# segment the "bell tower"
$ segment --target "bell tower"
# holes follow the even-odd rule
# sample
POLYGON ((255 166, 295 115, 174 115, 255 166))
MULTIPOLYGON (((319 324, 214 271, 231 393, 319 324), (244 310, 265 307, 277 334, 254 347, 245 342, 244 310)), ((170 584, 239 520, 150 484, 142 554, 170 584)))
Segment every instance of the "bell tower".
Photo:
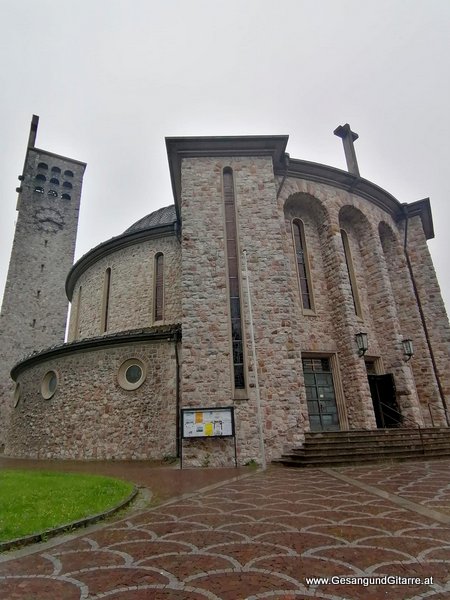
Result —
POLYGON ((0 316, 0 449, 4 441, 5 431, 12 403, 13 383, 9 375, 11 367, 26 355, 64 342, 68 305, 64 287, 66 275, 73 263, 77 230, 82 182, 86 164, 82 162, 39 149, 35 146, 39 117, 33 115, 23 171, 19 178, 17 209, 18 213, 6 284, 0 316))

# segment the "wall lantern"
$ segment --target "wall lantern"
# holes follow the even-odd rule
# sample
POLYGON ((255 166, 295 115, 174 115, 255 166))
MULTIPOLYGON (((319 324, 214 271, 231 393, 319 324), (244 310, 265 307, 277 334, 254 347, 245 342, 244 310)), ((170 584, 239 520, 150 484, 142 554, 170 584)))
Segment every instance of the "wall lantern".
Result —
POLYGON ((359 356, 364 356, 368 349, 368 334, 363 332, 360 332, 355 335, 358 351, 359 356))
POLYGON ((406 362, 410 360, 414 354, 413 344, 411 339, 405 339, 403 340, 402 341, 403 351, 406 358, 406 362))

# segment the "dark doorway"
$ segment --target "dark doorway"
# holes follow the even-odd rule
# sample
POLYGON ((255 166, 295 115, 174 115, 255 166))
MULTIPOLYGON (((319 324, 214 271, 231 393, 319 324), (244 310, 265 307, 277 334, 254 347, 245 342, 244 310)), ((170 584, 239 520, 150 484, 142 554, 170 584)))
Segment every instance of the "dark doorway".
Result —
POLYGON ((311 431, 337 431, 340 429, 332 374, 330 360, 329 358, 306 358, 302 359, 310 425, 311 431))
POLYGON ((396 391, 394 378, 392 374, 376 375, 368 373, 368 377, 373 404, 376 421, 378 428, 391 428, 400 427, 402 420, 402 416, 400 413, 398 404, 396 400, 396 391))

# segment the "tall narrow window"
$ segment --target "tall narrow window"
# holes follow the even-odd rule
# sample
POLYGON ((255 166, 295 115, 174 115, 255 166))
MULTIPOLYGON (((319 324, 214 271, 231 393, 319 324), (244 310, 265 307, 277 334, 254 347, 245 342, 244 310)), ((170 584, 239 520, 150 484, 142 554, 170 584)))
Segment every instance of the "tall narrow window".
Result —
POLYGON ((164 318, 164 256, 161 252, 155 255, 155 273, 154 316, 154 321, 162 321, 164 318))
POLYGON ((308 310, 313 310, 311 278, 310 274, 304 230, 304 226, 302 221, 296 218, 293 222, 293 233, 296 259, 299 282, 303 309, 308 310))
POLYGON ((341 229, 341 235, 343 246, 347 269, 350 285, 355 313, 358 317, 362 317, 361 307, 356 283, 356 279, 354 271, 352 258, 348 236, 345 230, 341 229))
POLYGON ((245 389, 243 339, 240 298, 240 289, 238 260, 236 214, 233 175, 231 168, 225 168, 223 172, 223 182, 225 213, 226 237, 228 270, 230 307, 232 342, 232 349, 234 373, 234 385, 236 389, 245 389))
POLYGON ((73 335, 73 340, 74 340, 78 339, 80 332, 79 327, 81 311, 82 293, 82 286, 80 286, 79 289, 77 299, 76 310, 74 322, 73 335))
POLYGON ((108 327, 109 309, 110 297, 111 275, 111 268, 108 267, 105 272, 104 284, 103 295, 102 312, 101 327, 101 332, 104 333, 107 331, 108 327))

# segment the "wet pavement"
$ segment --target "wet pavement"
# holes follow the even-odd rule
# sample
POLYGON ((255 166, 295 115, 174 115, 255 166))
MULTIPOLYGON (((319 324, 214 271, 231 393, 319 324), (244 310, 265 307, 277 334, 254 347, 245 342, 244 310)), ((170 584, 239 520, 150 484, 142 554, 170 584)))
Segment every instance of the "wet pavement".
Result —
MULTIPOLYGON (((199 470, 147 469, 148 484, 160 489, 163 497, 177 492, 177 481, 183 481, 183 493, 207 484, 215 484, 203 490, 165 503, 152 509, 132 513, 118 521, 84 530, 70 538, 3 555, 0 559, 0 600, 61 600, 106 598, 113 600, 193 600, 292 599, 321 598, 329 600, 416 600, 423 598, 442 600, 450 598, 450 460, 364 467, 348 467, 337 469, 289 469, 274 467, 264 473, 230 469, 225 475, 241 475, 233 481, 218 483, 215 469, 199 470), (162 472, 167 484, 157 483, 162 472), (329 578, 317 583, 308 578, 329 578)), ((138 477, 139 465, 135 474, 127 470, 128 478, 138 477)))
POLYGON ((22 469, 57 470, 67 472, 74 472, 89 473, 114 477, 134 482, 138 486, 151 490, 153 502, 159 502, 197 490, 205 486, 232 478, 243 473, 249 473, 247 468, 229 468, 187 469, 180 470, 177 464, 169 465, 161 462, 139 461, 76 461, 12 459, 0 457, 0 469, 22 469))

